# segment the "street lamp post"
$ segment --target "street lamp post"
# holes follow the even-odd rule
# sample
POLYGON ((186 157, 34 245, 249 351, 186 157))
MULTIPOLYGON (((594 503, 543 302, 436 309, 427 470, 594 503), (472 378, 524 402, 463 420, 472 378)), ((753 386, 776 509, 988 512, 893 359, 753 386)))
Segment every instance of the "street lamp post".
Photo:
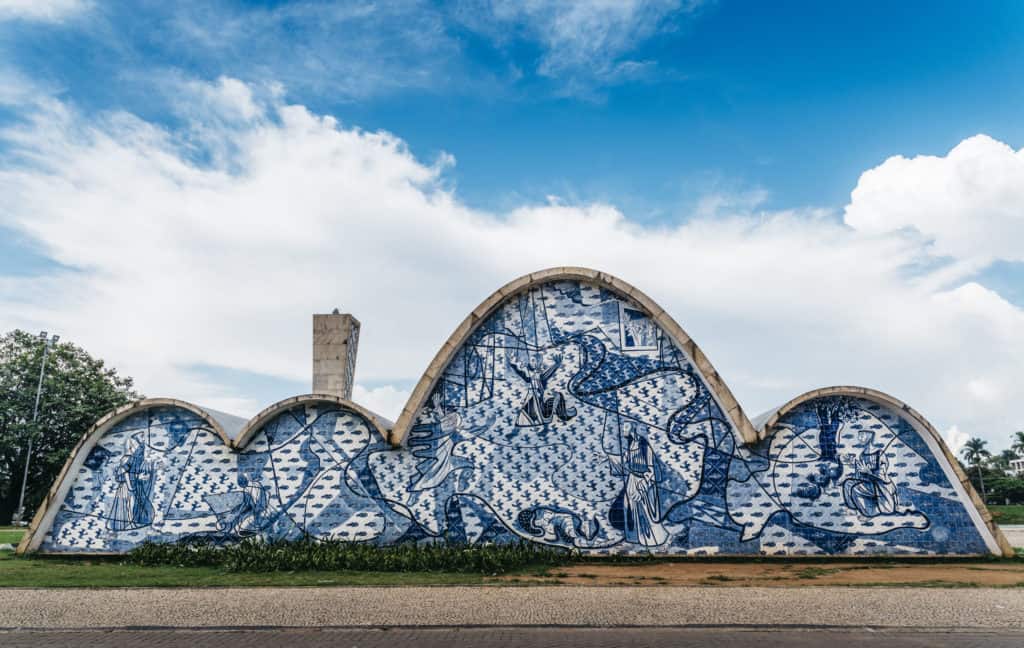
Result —
MULTIPOLYGON (((43 351, 39 377, 33 412, 33 428, 37 422, 48 350, 59 341, 59 335, 48 336, 47 332, 43 331, 39 334, 39 339, 43 346, 43 351)), ((27 447, 18 507, 13 515, 12 524, 20 526, 24 513, 24 502, 32 450, 32 438, 31 433, 28 438, 27 447)))

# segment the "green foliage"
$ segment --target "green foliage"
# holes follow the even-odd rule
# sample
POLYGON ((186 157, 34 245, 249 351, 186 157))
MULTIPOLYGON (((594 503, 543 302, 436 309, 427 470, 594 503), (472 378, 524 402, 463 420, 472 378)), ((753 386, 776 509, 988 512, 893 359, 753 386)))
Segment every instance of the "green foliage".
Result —
POLYGON ((988 487, 988 499, 994 503, 1001 504, 1009 501, 1010 504, 1024 504, 1024 479, 1020 478, 1007 476, 1003 474, 995 477, 987 481, 988 487))
POLYGON ((1011 450, 1018 456, 1024 456, 1024 431, 1016 431, 1011 438, 1012 445, 1011 446, 1011 450))
POLYGON ((976 466, 985 462, 987 458, 991 456, 990 452, 986 448, 988 442, 984 440, 976 437, 968 440, 960 451, 965 461, 971 466, 976 466))
POLYGON ((1024 503, 1024 478, 1008 474, 1001 468, 996 466, 994 462, 971 466, 965 466, 962 462, 960 466, 976 491, 980 494, 984 493, 983 498, 987 504, 1004 504, 1008 499, 1011 504, 1024 503))
POLYGON ((986 449, 987 441, 976 437, 968 440, 960 452, 964 458, 975 470, 977 477, 977 481, 974 485, 980 494, 982 499, 986 500, 987 496, 983 471, 983 466, 992 454, 986 449))
POLYGON ((1011 449, 1006 449, 991 457, 990 466, 1002 471, 1009 471, 1011 468, 1011 461, 1017 458, 1017 453, 1011 449))
POLYGON ((48 350, 38 422, 33 425, 32 416, 42 358, 42 345, 36 335, 16 330, 0 337, 0 523, 8 522, 17 506, 24 465, 27 441, 31 436, 33 444, 26 498, 26 519, 33 514, 67 459, 70 451, 88 429, 106 412, 140 397, 132 388, 132 379, 122 377, 82 349, 70 343, 59 343, 48 350))
POLYGON ((824 576, 840 573, 843 570, 839 568, 825 568, 817 566, 811 566, 798 570, 795 575, 798 579, 813 579, 824 576))
POLYGON ((573 553, 567 550, 526 542, 499 545, 409 544, 382 547, 366 544, 330 540, 264 541, 250 539, 239 543, 220 547, 206 542, 167 544, 146 543, 129 553, 125 560, 131 564, 146 566, 166 565, 197 566, 217 566, 228 572, 319 571, 435 572, 501 574, 527 567, 566 565, 573 557, 573 553))

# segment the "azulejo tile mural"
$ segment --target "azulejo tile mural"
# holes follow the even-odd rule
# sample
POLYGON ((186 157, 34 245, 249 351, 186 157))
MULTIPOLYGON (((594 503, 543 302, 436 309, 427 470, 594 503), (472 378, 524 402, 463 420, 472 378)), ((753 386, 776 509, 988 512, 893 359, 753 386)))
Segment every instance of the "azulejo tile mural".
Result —
POLYGON ((389 513, 385 504, 358 486, 357 459, 364 456, 372 440, 380 447, 379 435, 364 418, 334 405, 287 408, 272 420, 240 451, 229 449, 203 418, 183 408, 159 406, 131 415, 108 431, 89 453, 74 477, 74 482, 43 543, 43 551, 126 551, 144 541, 169 542, 201 537, 224 543, 256 535, 267 538, 296 539, 308 535, 357 541, 378 538, 389 513))
POLYGON ((746 445, 695 365, 643 307, 609 287, 576 279, 540 282, 506 299, 457 349, 399 448, 389 446, 372 421, 342 403, 313 399, 281 408, 241 449, 230 449, 199 414, 174 406, 145 407, 107 430, 68 477, 72 482, 39 547, 52 552, 125 551, 146 540, 168 542, 200 537, 228 543, 245 537, 290 538, 309 536, 386 544, 405 542, 508 542, 523 539, 596 553, 653 553, 706 555, 927 554, 982 554, 1000 551, 934 439, 893 407, 865 397, 834 395, 812 398, 783 413, 764 442, 746 445))
POLYGON ((893 409, 864 398, 830 396, 807 401, 787 413, 778 423, 774 434, 755 448, 740 448, 733 459, 726 495, 731 520, 742 527, 741 542, 756 541, 762 554, 862 554, 885 553, 983 554, 989 551, 975 507, 954 486, 956 476, 939 462, 940 450, 893 409))

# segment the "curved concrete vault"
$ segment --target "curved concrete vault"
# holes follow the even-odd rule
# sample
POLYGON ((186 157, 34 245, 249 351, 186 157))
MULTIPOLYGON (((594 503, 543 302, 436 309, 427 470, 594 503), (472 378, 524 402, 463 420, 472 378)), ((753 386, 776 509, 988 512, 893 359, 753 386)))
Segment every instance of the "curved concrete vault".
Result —
POLYGON ((556 267, 525 275, 508 283, 494 292, 467 316, 442 346, 416 385, 407 404, 403 409, 388 440, 397 445, 404 440, 417 413, 426 403, 440 375, 449 365, 453 357, 475 331, 511 297, 537 286, 560 281, 576 281, 606 288, 629 298, 642 308, 671 341, 689 357, 711 389, 720 405, 744 441, 756 442, 756 432, 737 401, 701 349, 673 318, 652 299, 630 284, 607 273, 580 267, 556 267))
POLYGON ((535 272, 506 284, 473 310, 441 347, 394 424, 344 398, 316 393, 280 401, 244 423, 178 400, 150 399, 123 407, 102 418, 79 443, 36 517, 18 551, 118 553, 145 541, 172 542, 199 537, 225 543, 252 536, 268 538, 326 537, 382 544, 447 540, 470 543, 531 540, 592 553, 660 553, 684 555, 1012 555, 1012 550, 938 434, 922 416, 894 397, 862 387, 833 387, 811 391, 751 421, 701 349, 665 311, 638 289, 609 274, 583 268, 562 267, 535 272))

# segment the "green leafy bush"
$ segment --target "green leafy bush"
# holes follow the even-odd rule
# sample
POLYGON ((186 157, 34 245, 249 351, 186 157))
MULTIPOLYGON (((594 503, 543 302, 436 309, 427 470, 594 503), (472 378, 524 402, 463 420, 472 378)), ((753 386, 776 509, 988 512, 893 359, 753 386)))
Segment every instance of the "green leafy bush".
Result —
POLYGON ((499 574, 528 567, 547 567, 565 564, 573 558, 573 553, 568 550, 526 542, 499 545, 409 544, 382 547, 366 544, 330 540, 266 541, 250 539, 238 543, 222 546, 202 541, 172 544, 145 543, 126 556, 127 563, 145 566, 168 565, 195 566, 218 566, 229 572, 318 571, 342 571, 418 572, 429 571, 468 573, 499 574))

